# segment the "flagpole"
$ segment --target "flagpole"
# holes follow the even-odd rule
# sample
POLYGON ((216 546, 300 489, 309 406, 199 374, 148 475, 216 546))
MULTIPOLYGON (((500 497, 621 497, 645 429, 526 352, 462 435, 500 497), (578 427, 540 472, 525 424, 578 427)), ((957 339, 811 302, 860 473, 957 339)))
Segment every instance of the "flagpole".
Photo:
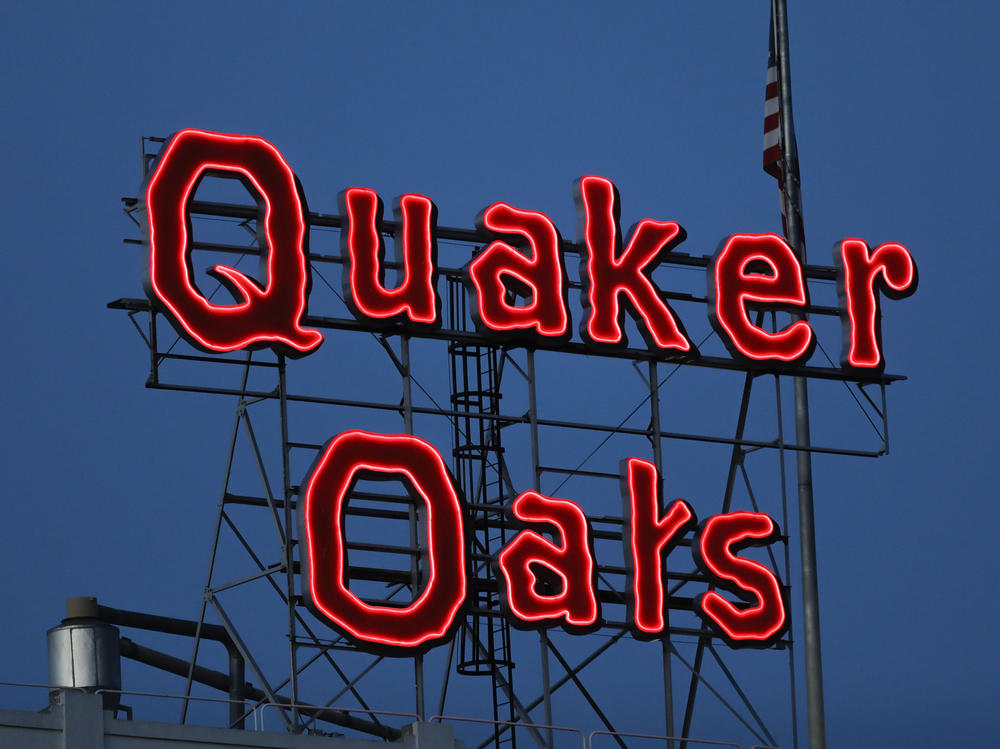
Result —
MULTIPOLYGON (((809 749, 825 749, 825 715, 823 693, 818 590, 810 432, 807 383, 805 377, 795 376, 794 381, 794 402, 797 449, 798 495, 804 637, 809 749)), ((772 0, 772 14, 777 40, 782 162, 787 238, 804 266, 806 261, 797 150, 793 122, 786 0, 772 0)))

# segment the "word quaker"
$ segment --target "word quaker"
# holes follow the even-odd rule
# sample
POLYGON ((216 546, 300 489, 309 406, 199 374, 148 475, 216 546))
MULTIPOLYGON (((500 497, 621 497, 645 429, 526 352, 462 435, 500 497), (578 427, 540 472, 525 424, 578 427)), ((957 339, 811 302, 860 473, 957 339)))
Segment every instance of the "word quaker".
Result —
MULTIPOLYGON (((300 184, 278 150, 264 139, 187 129, 176 134, 165 147, 145 188, 149 250, 147 293, 185 338, 202 350, 220 352, 268 345, 292 357, 316 351, 324 339, 319 331, 302 327, 310 288, 307 211, 300 184), (261 215, 257 227, 267 246, 261 254, 263 284, 230 266, 217 265, 210 271, 233 295, 237 304, 213 304, 199 292, 192 279, 188 202, 202 178, 213 173, 237 177, 256 194, 261 215)), ((622 241, 619 194, 610 179, 590 175, 577 180, 575 189, 584 251, 580 267, 584 313, 579 332, 585 344, 593 348, 626 346, 624 314, 631 315, 651 351, 661 359, 694 359, 700 354, 650 274, 686 235, 678 223, 643 219, 622 241)), ((481 336, 555 346, 571 337, 567 274, 558 230, 547 215, 496 202, 479 214, 478 227, 496 238, 465 267, 466 284, 473 299, 473 317, 481 336)), ((394 212, 402 227, 395 243, 403 281, 394 288, 386 288, 381 198, 371 189, 354 187, 341 192, 340 205, 347 222, 341 233, 345 299, 354 316, 368 325, 440 326, 441 301, 437 291, 436 206, 427 196, 406 193, 395 202, 394 212)), ((709 320, 733 357, 749 366, 804 363, 817 343, 809 321, 798 318, 781 331, 768 332, 750 320, 748 307, 804 312, 810 303, 801 262, 786 242, 775 234, 734 234, 719 248, 708 268, 709 320)), ((873 250, 861 239, 844 239, 835 253, 843 335, 842 366, 858 370, 879 371, 885 366, 881 343, 881 297, 901 298, 916 291, 918 271, 906 247, 888 242, 873 250)))

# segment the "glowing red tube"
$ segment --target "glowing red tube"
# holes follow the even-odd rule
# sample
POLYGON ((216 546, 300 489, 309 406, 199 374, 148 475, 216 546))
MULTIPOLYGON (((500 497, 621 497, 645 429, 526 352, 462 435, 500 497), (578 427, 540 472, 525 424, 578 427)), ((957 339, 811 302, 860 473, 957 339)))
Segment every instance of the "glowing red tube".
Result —
POLYGON ((465 599, 467 583, 466 556, 463 525, 464 509, 441 455, 430 444, 410 435, 380 435, 355 430, 343 433, 329 443, 306 480, 300 512, 300 537, 302 541, 303 588, 313 610, 351 638, 371 645, 395 648, 428 647, 447 636, 465 599), (374 606, 361 601, 347 586, 348 561, 344 528, 344 511, 354 484, 358 478, 394 480, 405 479, 425 503, 427 564, 423 586, 415 600, 405 607, 374 606))
POLYGON ((498 554, 497 563, 505 582, 504 602, 516 627, 561 625, 577 628, 591 628, 599 622, 600 610, 596 595, 596 574, 589 523, 579 506, 567 500, 546 497, 536 492, 528 491, 519 495, 512 504, 512 513, 519 520, 530 523, 545 523, 554 526, 561 538, 561 544, 554 544, 533 530, 523 530, 498 554), (537 565, 558 578, 560 590, 555 593, 540 592, 540 582, 533 568, 537 565))
POLYGON ((809 358, 815 345, 813 333, 809 323, 801 319, 779 332, 770 333, 752 323, 748 314, 748 305, 765 305, 767 309, 801 309, 808 304, 806 287, 801 266, 794 252, 781 237, 773 234, 734 234, 714 256, 710 273, 709 294, 711 305, 710 321, 734 357, 752 361, 800 362, 809 358), (762 266, 769 270, 766 275, 757 271, 762 266))
POLYGON ((684 231, 677 223, 643 220, 634 227, 623 253, 619 217, 620 213, 618 192, 613 183, 605 178, 591 175, 580 179, 575 189, 580 223, 583 227, 582 241, 587 247, 586 262, 581 261, 580 270, 584 291, 580 299, 589 314, 581 330, 582 337, 598 344, 627 345, 623 324, 626 310, 633 316, 649 347, 685 353, 692 352, 693 346, 676 317, 649 276, 672 249, 684 239, 684 231))
POLYGON ((664 614, 666 599, 663 575, 665 559, 687 531, 695 526, 697 521, 694 512, 684 500, 678 498, 661 518, 662 497, 661 484, 654 463, 636 458, 626 460, 627 466, 622 495, 625 522, 624 529, 625 558, 632 598, 630 605, 629 618, 636 636, 645 639, 661 635, 666 625, 664 614))
POLYGON ((841 362, 843 366, 881 370, 884 366, 881 341, 881 314, 880 293, 893 299, 903 298, 915 292, 917 287, 917 270, 911 255, 903 245, 892 243, 883 244, 873 252, 862 239, 845 239, 834 253, 840 302, 843 339, 841 362))
POLYGON ((405 194, 397 200, 394 211, 401 224, 401 232, 396 241, 396 257, 402 268, 403 282, 393 290, 385 287, 385 251, 382 232, 382 203, 375 191, 363 188, 349 188, 340 195, 341 212, 348 218, 348 228, 341 233, 341 251, 349 269, 344 282, 345 299, 354 314, 360 318, 383 323, 406 319, 412 322, 431 325, 438 323, 440 302, 436 292, 436 208, 429 198, 416 194, 405 194))
POLYGON ((569 336, 569 316, 566 295, 567 284, 559 247, 560 238, 554 223, 542 213, 517 209, 498 201, 482 212, 477 224, 495 233, 524 237, 530 247, 531 255, 527 256, 507 242, 495 240, 467 266, 468 281, 475 289, 477 304, 474 315, 478 327, 509 336, 526 333, 548 338, 564 338, 569 336), (532 299, 526 306, 516 306, 509 298, 510 292, 532 299))
POLYGON ((782 588, 773 571, 758 562, 736 556, 736 552, 745 547, 767 545, 779 537, 779 531, 773 520, 764 513, 735 512, 713 516, 705 521, 697 533, 692 547, 697 565, 717 584, 745 600, 748 604, 738 606, 714 591, 704 593, 696 599, 695 610, 733 646, 767 647, 779 638, 787 626, 786 607, 782 588))
POLYGON ((269 345, 291 356, 300 356, 315 350, 324 338, 319 332, 299 325, 305 316, 310 283, 307 249, 306 205, 293 172, 275 147, 261 138, 186 129, 175 134, 163 151, 146 187, 146 217, 150 247, 146 294, 161 308, 181 334, 194 345, 206 351, 222 352, 269 345), (229 289, 237 303, 228 305, 210 303, 195 286, 192 275, 188 203, 202 177, 212 174, 238 177, 255 195, 259 207, 258 234, 267 242, 261 253, 261 278, 266 278, 266 286, 231 267, 218 265, 210 272, 229 289))

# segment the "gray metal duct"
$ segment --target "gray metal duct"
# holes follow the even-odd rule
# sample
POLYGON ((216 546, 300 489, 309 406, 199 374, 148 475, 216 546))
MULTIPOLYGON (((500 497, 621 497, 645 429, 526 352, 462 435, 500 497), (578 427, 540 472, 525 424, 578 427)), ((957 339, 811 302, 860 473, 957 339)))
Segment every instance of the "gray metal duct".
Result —
MULTIPOLYGON (((96 598, 75 598, 67 600, 67 616, 59 626, 50 629, 47 633, 49 668, 49 684, 56 687, 77 688, 89 691, 121 689, 121 675, 119 649, 119 630, 114 626, 100 620, 98 616, 96 598)), ((114 709, 118 707, 120 696, 117 692, 104 694, 105 709, 114 709)))

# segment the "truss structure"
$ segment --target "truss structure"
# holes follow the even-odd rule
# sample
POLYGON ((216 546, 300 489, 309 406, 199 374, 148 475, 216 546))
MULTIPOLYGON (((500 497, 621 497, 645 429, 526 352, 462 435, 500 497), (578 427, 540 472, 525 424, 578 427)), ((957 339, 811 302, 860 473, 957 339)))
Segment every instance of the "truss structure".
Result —
MULTIPOLYGON (((473 718, 460 733, 470 747, 569 744, 555 725, 587 729, 622 747, 643 743, 625 734, 726 739, 767 746, 798 744, 794 628, 772 650, 733 652, 692 613, 692 601, 709 584, 692 562, 686 541, 665 560, 669 589, 669 636, 659 642, 636 642, 628 630, 618 460, 634 456, 653 460, 664 479, 664 496, 685 496, 701 517, 737 509, 763 510, 778 520, 785 537, 759 555, 789 588, 796 571, 788 540, 796 518, 788 507, 786 482, 798 447, 788 436, 790 380, 796 374, 826 385, 814 399, 830 402, 838 415, 811 452, 876 458, 889 450, 885 387, 899 377, 850 373, 832 364, 747 372, 725 354, 709 328, 687 327, 705 355, 690 364, 666 364, 635 348, 595 354, 574 341, 552 350, 499 345, 476 335, 461 270, 487 240, 473 230, 438 228, 443 328, 418 332, 392 328, 372 333, 350 315, 341 296, 340 216, 312 212, 309 217, 312 288, 307 326, 322 329, 327 340, 315 355, 294 362, 265 350, 237 355, 206 355, 188 346, 145 298, 122 298, 108 305, 128 314, 149 354, 148 387, 228 398, 234 403, 199 619, 223 625, 247 662, 247 677, 267 698, 246 704, 248 713, 263 706, 291 732, 356 729, 391 739, 410 720, 473 718), (299 587, 296 505, 301 480, 325 441, 348 428, 419 434, 448 457, 471 514, 474 581, 468 613, 452 642, 416 658, 381 657, 356 649, 308 612, 299 587), (579 502, 593 524, 604 627, 590 636, 512 630, 500 611, 497 578, 490 561, 519 529, 503 510, 519 492, 530 488, 579 502)), ((421 572, 417 504, 404 488, 360 483, 347 511, 351 590, 374 600, 406 602, 417 594, 421 572)), ((211 199, 201 188, 189 206, 193 230, 192 253, 195 270, 220 261, 245 268, 258 259, 253 201, 211 199)), ((705 318, 705 257, 672 252, 665 269, 671 290, 686 282, 693 291, 667 294, 685 319, 705 318)), ((833 295, 833 268, 806 266, 813 299, 833 295)), ((813 304, 808 310, 821 334, 839 328, 836 307, 813 304)), ((160 141, 143 139, 144 178, 160 141)), ((194 665, 205 660, 196 637, 186 691, 192 694, 194 665)), ((143 207, 138 199, 124 199, 125 213, 134 220, 143 207)), ((227 292, 207 283, 200 290, 210 299, 227 292)), ((571 306, 578 301, 580 282, 571 277, 571 306)), ((778 328, 786 324, 773 313, 764 322, 778 328)), ((386 221, 388 242, 398 227, 386 221)), ((568 257, 581 249, 566 241, 568 257)))

